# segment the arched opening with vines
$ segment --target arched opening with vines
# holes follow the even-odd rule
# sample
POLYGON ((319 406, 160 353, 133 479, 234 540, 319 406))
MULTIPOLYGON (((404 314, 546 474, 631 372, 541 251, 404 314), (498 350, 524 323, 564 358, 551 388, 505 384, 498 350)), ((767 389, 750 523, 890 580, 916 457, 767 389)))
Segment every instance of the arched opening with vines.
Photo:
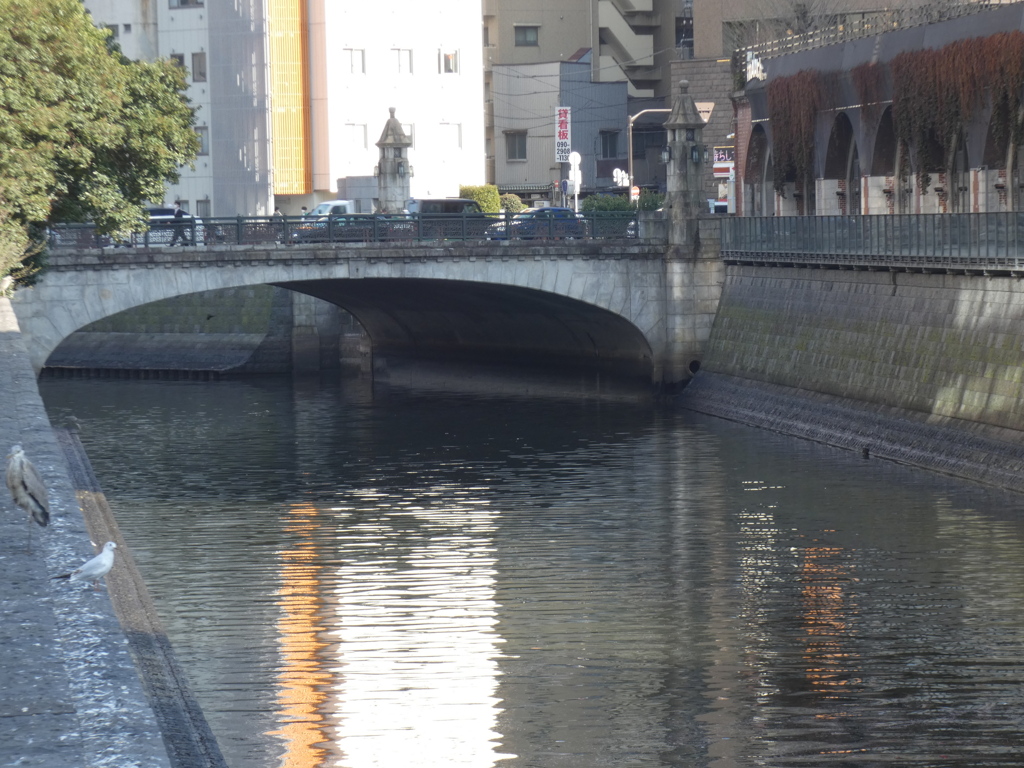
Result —
POLYGON ((874 213, 894 213, 900 205, 901 190, 904 186, 896 171, 899 145, 893 124, 891 108, 886 108, 879 119, 875 137, 871 162, 871 174, 877 189, 882 194, 872 193, 873 206, 869 212, 874 213))
POLYGON ((982 166, 978 173, 978 193, 980 198, 977 202, 978 209, 982 211, 1004 211, 1009 209, 1011 199, 1007 192, 1007 164, 1011 155, 1006 138, 1002 136, 996 119, 990 119, 987 129, 985 143, 982 154, 982 166))
POLYGON ((744 210, 751 216, 759 216, 772 215, 773 211, 772 203, 774 195, 770 174, 769 142, 762 126, 755 126, 750 137, 743 177, 744 210))
POLYGON ((910 146, 912 177, 920 202, 920 213, 948 213, 948 192, 946 175, 945 149, 934 133, 929 133, 920 140, 919 146, 910 146))
POLYGON ((822 202, 824 206, 831 206, 830 194, 835 200, 835 211, 821 211, 849 215, 857 215, 861 213, 861 188, 859 154, 851 121, 845 113, 839 113, 834 120, 826 152, 822 181, 822 202))

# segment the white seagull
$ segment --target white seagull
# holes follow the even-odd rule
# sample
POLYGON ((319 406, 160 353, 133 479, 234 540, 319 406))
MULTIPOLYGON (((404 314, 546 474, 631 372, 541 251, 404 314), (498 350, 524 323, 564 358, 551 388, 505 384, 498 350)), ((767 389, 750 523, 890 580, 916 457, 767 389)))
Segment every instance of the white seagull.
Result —
POLYGON ((68 579, 72 581, 92 581, 94 588, 98 588, 98 581, 110 571, 114 563, 114 551, 117 546, 115 542, 108 541, 100 553, 73 571, 69 573, 51 577, 53 579, 68 579))
POLYGON ((44 527, 49 523, 48 496, 44 481, 33 463, 26 457, 21 445, 13 445, 7 457, 8 461, 6 469, 6 483, 16 504, 29 513, 29 526, 28 551, 31 552, 31 533, 33 521, 44 527))

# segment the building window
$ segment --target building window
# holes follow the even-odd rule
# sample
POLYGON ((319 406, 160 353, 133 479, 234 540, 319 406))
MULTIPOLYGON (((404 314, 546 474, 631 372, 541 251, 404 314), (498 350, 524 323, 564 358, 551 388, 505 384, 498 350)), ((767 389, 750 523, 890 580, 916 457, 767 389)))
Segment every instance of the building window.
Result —
POLYGON ((199 140, 200 145, 198 153, 200 155, 209 155, 209 132, 207 127, 203 126, 204 127, 195 127, 194 129, 199 140))
POLYGON ((458 51, 451 52, 439 51, 439 73, 444 74, 457 74, 459 71, 459 56, 458 51))
POLYGON ((348 147, 351 147, 363 149, 367 148, 367 129, 366 124, 345 124, 345 136, 348 147))
POLYGON ((344 51, 348 61, 349 71, 352 74, 365 74, 365 49, 346 48, 344 51))
POLYGON ((204 218, 209 218, 211 215, 211 201, 207 199, 196 201, 195 212, 197 217, 204 218))
POLYGON ((601 143, 601 157, 604 159, 619 159, 619 131, 600 131, 601 143))
POLYGON ((179 67, 184 69, 185 65, 185 58, 184 54, 171 53, 169 57, 172 62, 179 67))
POLYGON ((459 123, 442 123, 441 127, 444 138, 442 146, 446 148, 458 149, 462 149, 462 125, 459 123))
POLYGON ((193 82, 206 82, 207 78, 206 63, 206 52, 192 53, 192 68, 191 72, 193 82))
POLYGON ((505 133, 506 153, 506 160, 511 162, 514 161, 525 161, 527 158, 527 132, 523 131, 512 131, 505 133))
POLYGON ((524 26, 518 25, 514 28, 515 36, 515 46, 538 46, 539 30, 539 26, 524 26))
POLYGON ((171 9, 188 8, 200 8, 204 6, 204 0, 169 0, 169 6, 171 9))
POLYGON ((130 24, 124 24, 123 27, 123 32, 126 34, 130 34, 132 31, 132 25, 130 24))
POLYGON ((397 72, 400 74, 413 74, 413 51, 410 49, 393 49, 397 60, 397 72))
POLYGON ((111 35, 111 39, 117 40, 119 36, 119 29, 118 25, 115 24, 111 25, 105 25, 105 28, 110 31, 111 35))

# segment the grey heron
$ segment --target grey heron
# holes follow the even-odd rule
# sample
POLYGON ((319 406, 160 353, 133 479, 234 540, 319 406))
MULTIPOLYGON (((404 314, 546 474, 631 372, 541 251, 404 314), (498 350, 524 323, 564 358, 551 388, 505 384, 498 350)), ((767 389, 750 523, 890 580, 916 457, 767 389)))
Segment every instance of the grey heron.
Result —
POLYGON ((31 525, 33 521, 44 527, 49 523, 48 496, 44 482, 35 466, 25 455, 21 445, 14 445, 7 457, 6 482, 15 503, 29 513, 29 530, 28 549, 31 553, 31 525))
POLYGON ((114 551, 117 546, 115 542, 108 541, 100 553, 69 573, 51 577, 51 579, 68 579, 72 581, 92 581, 94 589, 98 586, 98 581, 110 571, 114 563, 114 551))

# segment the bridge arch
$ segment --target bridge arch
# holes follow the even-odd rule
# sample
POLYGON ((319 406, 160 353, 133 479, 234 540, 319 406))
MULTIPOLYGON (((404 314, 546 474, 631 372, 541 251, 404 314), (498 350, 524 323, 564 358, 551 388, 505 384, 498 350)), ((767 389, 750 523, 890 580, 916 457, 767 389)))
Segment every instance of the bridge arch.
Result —
POLYGON ((564 364, 604 370, 658 382, 670 355, 666 329, 666 292, 662 249, 648 245, 464 246, 436 248, 352 248, 326 249, 226 247, 203 256, 123 249, 115 254, 53 256, 46 276, 33 288, 17 291, 13 304, 37 372, 60 342, 76 330, 121 311, 166 298, 217 289, 266 284, 277 285, 328 301, 350 311, 367 330, 375 354, 423 355, 445 359, 471 359, 564 364))

